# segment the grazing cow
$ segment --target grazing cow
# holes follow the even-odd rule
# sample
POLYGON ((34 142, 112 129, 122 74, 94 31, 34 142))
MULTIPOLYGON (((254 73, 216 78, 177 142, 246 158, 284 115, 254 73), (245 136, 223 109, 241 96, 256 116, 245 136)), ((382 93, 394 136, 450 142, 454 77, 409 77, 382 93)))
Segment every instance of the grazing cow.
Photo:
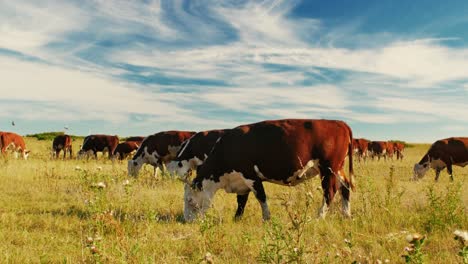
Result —
POLYGON ((58 158, 59 157, 59 153, 63 150, 64 155, 63 156, 64 160, 66 157, 66 153, 69 152, 69 157, 72 158, 72 139, 70 135, 58 135, 54 138, 53 142, 52 147, 54 158, 58 158))
POLYGON ((393 143, 394 147, 394 152, 396 153, 397 161, 398 159, 402 160, 403 158, 403 153, 405 146, 403 143, 397 142, 395 142, 393 143))
POLYGON ((389 141, 387 142, 386 143, 386 151, 385 158, 387 158, 387 157, 392 160, 393 160, 394 151, 395 147, 394 149, 394 143, 390 141, 389 141))
POLYGON ((133 137, 129 137, 124 140, 127 142, 132 141, 141 143, 145 138, 146 137, 140 136, 131 136, 133 137))
POLYGON ((365 161, 368 155, 368 150, 370 141, 366 139, 362 138, 358 138, 360 139, 353 139, 353 148, 355 153, 356 153, 359 160, 359 162, 362 158, 365 161))
POLYGON ((183 142, 195 134, 193 131, 163 131, 146 137, 131 160, 128 161, 128 176, 138 176, 139 171, 144 164, 150 164, 155 167, 155 175, 157 166, 162 170, 162 165, 167 163, 174 159, 183 142))
POLYGON ((30 151, 26 149, 26 146, 23 137, 15 133, 11 132, 0 132, 0 141, 1 151, 3 155, 6 155, 7 150, 10 150, 15 153, 15 157, 17 157, 19 151, 24 159, 26 160, 30 152, 30 151))
POLYGON ((109 158, 112 158, 115 149, 119 143, 119 139, 118 136, 97 134, 91 135, 85 137, 82 147, 78 153, 79 158, 93 154, 97 160, 97 152, 102 152, 103 154, 108 151, 109 158))
POLYGON ((453 138, 442 139, 433 143, 428 151, 417 164, 414 165, 414 171, 413 180, 417 180, 423 177, 430 167, 436 171, 435 181, 438 181, 441 171, 446 167, 451 179, 453 182, 453 176, 452 165, 464 167, 468 164, 468 138, 464 137, 451 137, 453 138))
POLYGON ((342 121, 326 120, 287 119, 283 120, 272 120, 241 126, 227 131, 216 144, 206 160, 197 170, 197 174, 191 183, 185 178, 184 207, 184 217, 186 221, 191 221, 199 214, 203 214, 209 207, 216 191, 222 189, 229 193, 236 193, 238 205, 235 217, 241 218, 250 192, 252 191, 261 205, 263 219, 268 220, 270 216, 263 185, 263 181, 289 186, 293 186, 317 175, 321 175, 321 180, 323 192, 323 204, 319 212, 320 216, 324 217, 337 191, 341 191, 343 213, 350 217, 350 188, 354 188, 352 180, 353 175, 352 148, 352 131, 348 125, 342 121), (344 168, 346 155, 349 159, 349 177, 345 177, 344 168))
POLYGON ((126 142, 119 143, 116 148, 114 152, 114 158, 118 158, 120 160, 126 159, 130 154, 138 149, 140 145, 140 143, 136 141, 124 141, 126 142))
POLYGON ((180 149, 177 154, 177 157, 167 165, 168 172, 174 173, 180 176, 184 176, 190 171, 194 170, 203 163, 212 149, 216 142, 225 132, 225 130, 211 130, 197 133, 190 138, 183 142, 180 149))
POLYGON ((387 142, 381 141, 371 141, 368 146, 369 153, 373 161, 376 156, 378 157, 378 159, 379 161, 381 157, 384 157, 386 159, 387 146, 387 142))

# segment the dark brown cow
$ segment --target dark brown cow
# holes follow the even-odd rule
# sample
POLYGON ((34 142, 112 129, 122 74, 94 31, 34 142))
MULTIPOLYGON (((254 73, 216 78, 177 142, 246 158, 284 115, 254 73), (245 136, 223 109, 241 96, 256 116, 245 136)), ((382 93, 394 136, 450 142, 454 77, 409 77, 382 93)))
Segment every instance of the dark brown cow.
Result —
POLYGON ((433 143, 428 151, 422 158, 419 163, 414 165, 414 174, 413 179, 417 180, 423 177, 429 168, 433 168, 436 172, 435 180, 438 181, 441 171, 446 167, 451 179, 453 182, 453 176, 452 165, 464 167, 468 164, 468 138, 464 137, 451 137, 453 138, 442 139, 433 143))
POLYGON ((397 142, 395 142, 393 143, 394 147, 394 152, 396 153, 397 161, 398 159, 402 160, 404 156, 403 157, 403 153, 405 146, 403 143, 397 142))
POLYGON ((361 159, 366 160, 366 159, 368 155, 368 150, 370 141, 366 139, 362 138, 358 138, 360 139, 353 139, 353 145, 354 153, 356 153, 359 160, 360 161, 361 159))
POLYGON ((146 137, 140 136, 131 136, 133 137, 129 137, 124 140, 127 142, 132 141, 141 143, 145 138, 146 137))
POLYGON ((194 170, 203 163, 206 159, 208 155, 219 138, 225 133, 225 130, 211 130, 197 133, 190 138, 183 142, 180 149, 177 154, 177 157, 167 165, 168 172, 182 176, 186 175, 189 171, 194 170))
POLYGON ((368 149, 370 153, 370 157, 371 157, 373 161, 375 157, 378 157, 378 161, 382 157, 386 158, 387 148, 387 142, 381 141, 371 141, 369 144, 368 149))
POLYGON ((66 153, 69 152, 69 157, 72 158, 72 139, 70 135, 59 135, 54 138, 52 146, 53 154, 54 154, 54 158, 58 158, 59 157, 59 153, 63 150, 64 155, 63 156, 64 160, 66 157, 66 153))
POLYGON ((93 154, 97 160, 97 152, 102 152, 103 154, 108 151, 109 158, 112 158, 115 149, 119 143, 119 139, 118 136, 97 134, 93 135, 89 135, 84 139, 82 147, 78 153, 79 158, 93 154))
POLYGON ((140 143, 136 141, 124 141, 126 142, 119 143, 116 148, 114 152, 114 158, 118 158, 120 160, 126 159, 130 154, 138 149, 141 143, 140 143))
POLYGON ((0 132, 0 141, 1 151, 3 155, 6 155, 8 149, 15 153, 16 158, 19 151, 24 159, 26 160, 30 152, 30 151, 26 149, 26 146, 23 137, 15 133, 11 132, 0 132))
POLYGON ((155 174, 157 166, 162 170, 162 165, 167 163, 176 158, 177 153, 182 143, 196 133, 192 131, 163 131, 146 137, 132 159, 128 161, 128 172, 129 176, 138 176, 139 171, 144 164, 150 164, 155 167, 155 174))
POLYGON ((238 208, 235 215, 237 219, 242 216, 250 192, 252 191, 261 205, 263 220, 269 220, 270 214, 263 185, 264 181, 289 186, 293 186, 315 176, 320 174, 324 195, 323 204, 320 211, 320 216, 324 217, 337 191, 341 192, 344 215, 350 216, 350 188, 353 188, 352 132, 349 126, 342 121, 326 120, 286 119, 284 120, 272 120, 241 126, 227 131, 216 144, 206 160, 197 170, 197 177, 191 183, 186 179, 184 198, 184 217, 187 221, 191 221, 199 214, 203 214, 207 210, 216 191, 222 189, 229 193, 237 193, 238 208), (349 159, 349 178, 345 174, 343 168, 347 155, 349 159))

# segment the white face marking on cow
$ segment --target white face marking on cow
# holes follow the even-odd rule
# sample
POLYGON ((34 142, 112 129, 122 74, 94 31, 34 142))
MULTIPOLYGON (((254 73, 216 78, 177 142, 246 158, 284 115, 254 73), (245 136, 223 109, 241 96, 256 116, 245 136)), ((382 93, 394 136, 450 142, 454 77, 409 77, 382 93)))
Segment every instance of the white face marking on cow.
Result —
POLYGON ((93 155, 94 155, 94 154, 93 150, 84 151, 82 148, 79 152, 78 150, 77 159, 79 159, 88 158, 93 155))
POLYGON ((168 171, 172 174, 176 174, 179 176, 183 176, 190 172, 192 170, 194 170, 204 162, 196 157, 195 157, 189 160, 175 161, 173 161, 169 162, 167 166, 168 171))
POLYGON ((193 188, 189 184, 185 184, 184 189, 184 218, 186 222, 191 222, 199 215, 203 216, 206 211, 211 205, 212 199, 216 191, 220 188, 219 183, 215 183, 214 181, 205 179, 202 183, 202 190, 191 189, 193 188))
POLYGON ((422 164, 415 163, 417 164, 414 165, 413 172, 414 172, 412 180, 418 180, 424 177, 424 176, 429 169, 430 168, 430 164, 429 161, 422 164))
POLYGON ((296 171, 292 176, 287 179, 287 183, 290 185, 296 185, 302 182, 307 179, 309 179, 316 176, 320 174, 319 165, 319 160, 317 159, 315 160, 310 160, 306 163, 304 167, 296 171))

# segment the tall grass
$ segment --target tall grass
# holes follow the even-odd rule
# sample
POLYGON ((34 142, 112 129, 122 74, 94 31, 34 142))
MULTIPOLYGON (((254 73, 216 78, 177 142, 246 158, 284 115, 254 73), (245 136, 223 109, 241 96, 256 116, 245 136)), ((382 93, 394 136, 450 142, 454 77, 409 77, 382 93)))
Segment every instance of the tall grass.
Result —
MULTIPOLYGON (((446 172, 442 172, 440 181, 435 184, 433 170, 420 182, 410 181, 413 164, 419 160, 430 145, 417 145, 406 150, 404 161, 371 161, 355 164, 357 190, 351 196, 353 218, 349 219, 342 217, 340 196, 336 198, 325 220, 316 218, 323 197, 318 177, 296 187, 287 187, 266 183, 265 187, 273 221, 263 223, 259 204, 252 195, 242 220, 235 222, 236 196, 219 191, 206 217, 193 223, 183 223, 183 184, 168 177, 154 178, 152 168, 145 167, 138 179, 129 179, 126 174, 126 163, 113 162, 101 157, 97 160, 50 160, 51 141, 26 138, 26 144, 33 151, 27 161, 0 157, 0 254, 2 263, 57 263, 191 263, 210 262, 221 263, 290 262, 313 263, 374 263, 387 260, 391 263, 402 263, 407 245, 406 236, 415 233, 423 234, 427 239, 419 252, 426 263, 462 263, 459 242, 453 239, 455 229, 468 230, 467 210, 468 196, 466 192, 468 169, 454 167, 455 182, 451 183, 446 172)), ((73 144, 78 148, 80 143, 77 139, 73 144)))

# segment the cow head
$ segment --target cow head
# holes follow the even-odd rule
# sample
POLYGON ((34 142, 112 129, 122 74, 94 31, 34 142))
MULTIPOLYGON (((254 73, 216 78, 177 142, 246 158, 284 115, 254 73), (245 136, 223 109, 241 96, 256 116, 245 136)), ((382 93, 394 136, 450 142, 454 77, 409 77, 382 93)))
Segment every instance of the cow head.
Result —
POLYGON ((202 183, 200 188, 195 182, 190 183, 187 179, 184 188, 184 217, 185 221, 190 222, 194 221, 197 217, 199 215, 203 216, 206 211, 211 205, 212 198, 217 189, 217 187, 214 181, 205 179, 202 183))
POLYGON ((188 174, 191 170, 194 170, 204 162, 196 157, 195 157, 189 160, 177 160, 169 162, 167 166, 168 171, 172 174, 176 174, 180 176, 184 176, 188 174))
POLYGON ((430 168, 430 161, 428 161, 422 164, 416 163, 414 166, 413 172, 414 172, 412 180, 414 180, 415 181, 420 179, 423 178, 426 173, 430 168))
POLYGON ((128 175, 133 177, 137 177, 141 168, 142 167, 144 163, 141 157, 138 157, 138 158, 134 160, 134 159, 129 160, 128 163, 127 170, 128 168, 128 175))
POLYGON ((28 157, 30 153, 30 150, 25 150, 23 153, 23 159, 26 160, 27 160, 28 157))
POLYGON ((85 151, 87 150, 81 149, 77 152, 77 159, 89 158, 90 156, 94 154, 95 153, 91 150, 85 151))

